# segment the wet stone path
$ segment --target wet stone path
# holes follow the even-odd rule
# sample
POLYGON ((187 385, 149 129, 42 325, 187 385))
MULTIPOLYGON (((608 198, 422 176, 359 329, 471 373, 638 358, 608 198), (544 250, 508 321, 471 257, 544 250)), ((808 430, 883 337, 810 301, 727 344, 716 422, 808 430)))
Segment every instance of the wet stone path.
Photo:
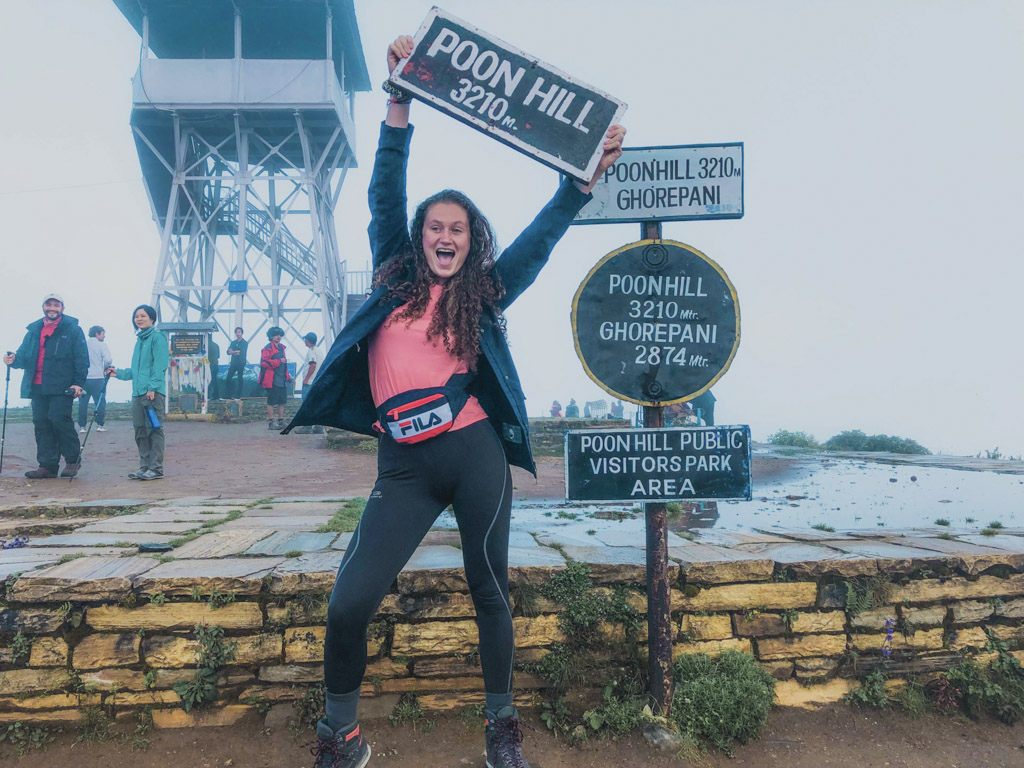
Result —
MULTIPOLYGON (((6 538, 23 531, 29 537, 25 546, 0 551, 0 579, 20 574, 16 587, 22 600, 71 599, 100 599, 129 587, 144 593, 174 594, 198 578, 239 594, 256 594, 265 579, 290 582, 305 579, 327 589, 353 534, 328 530, 332 516, 346 504, 342 498, 213 499, 191 498, 155 502, 126 499, 0 508, 6 538), (164 554, 146 554, 140 548, 154 543, 172 547, 164 554)), ((708 513, 709 505, 685 505, 672 516, 677 531, 669 534, 669 558, 689 580, 767 578, 773 572, 787 569, 806 574, 863 575, 883 566, 922 568, 954 560, 966 573, 978 573, 995 565, 1024 566, 1024 528, 987 529, 983 536, 976 527, 960 525, 834 530, 824 527, 745 524, 742 529, 686 528, 708 513)), ((526 501, 514 506, 509 567, 557 566, 571 560, 607 567, 644 565, 644 515, 631 507, 595 507, 526 501)), ((453 515, 445 511, 407 565, 404 572, 461 569, 462 555, 453 515)))

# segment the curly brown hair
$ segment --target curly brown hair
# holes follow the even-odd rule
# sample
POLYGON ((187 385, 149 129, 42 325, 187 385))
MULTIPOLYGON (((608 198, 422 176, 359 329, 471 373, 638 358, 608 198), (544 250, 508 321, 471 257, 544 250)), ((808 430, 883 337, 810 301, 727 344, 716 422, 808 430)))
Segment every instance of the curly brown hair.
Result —
POLYGON ((505 333, 505 321, 499 303, 505 292, 498 275, 494 270, 497 241, 490 223, 473 202, 464 194, 455 190, 445 189, 431 196, 419 204, 410 225, 411 251, 391 257, 375 271, 373 286, 389 285, 385 301, 400 297, 405 303, 395 318, 406 320, 407 326, 425 314, 429 302, 431 285, 439 281, 429 267, 423 249, 423 226, 429 208, 436 203, 455 203, 465 210, 469 221, 470 247, 465 262, 459 271, 443 283, 443 290, 434 311, 427 333, 427 339, 442 338, 447 351, 465 362, 471 371, 476 370, 476 362, 480 352, 480 318, 484 311, 490 311, 501 332, 505 333))

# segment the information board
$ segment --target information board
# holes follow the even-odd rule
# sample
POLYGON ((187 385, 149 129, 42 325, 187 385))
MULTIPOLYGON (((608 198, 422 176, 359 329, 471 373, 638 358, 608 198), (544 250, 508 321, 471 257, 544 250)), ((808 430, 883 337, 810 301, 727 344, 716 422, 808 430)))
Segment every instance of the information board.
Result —
POLYGON ((643 405, 662 406, 691 399, 708 390, 729 367, 738 347, 740 335, 739 307, 736 292, 724 271, 704 254, 687 245, 669 240, 645 240, 622 247, 604 257, 583 280, 573 299, 571 319, 576 351, 589 377, 614 397, 643 405))
POLYGON ((200 355, 203 351, 202 338, 200 335, 188 334, 172 334, 170 338, 170 349, 172 355, 200 355))
POLYGON ((744 212, 743 191, 743 143, 730 143, 624 148, 622 157, 604 173, 592 192, 593 198, 576 216, 573 224, 742 218, 744 212))
POLYGON ((661 502, 716 499, 751 500, 751 452, 749 426, 739 425, 695 428, 597 430, 570 430, 565 433, 565 487, 567 500, 594 502, 661 502))
POLYGON ((415 49, 409 58, 398 64, 390 80, 430 105, 482 131, 496 139, 586 184, 596 172, 606 131, 619 120, 626 108, 626 104, 436 7, 431 10, 414 38, 415 49))

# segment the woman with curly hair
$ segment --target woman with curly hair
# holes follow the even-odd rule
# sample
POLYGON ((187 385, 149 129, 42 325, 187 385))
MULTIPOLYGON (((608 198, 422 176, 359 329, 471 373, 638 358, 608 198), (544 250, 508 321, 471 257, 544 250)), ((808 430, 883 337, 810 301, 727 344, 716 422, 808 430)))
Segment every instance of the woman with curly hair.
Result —
MULTIPOLYGON (((461 193, 446 189, 421 202, 407 228, 405 176, 412 129, 408 122, 409 98, 393 93, 380 137, 369 193, 372 218, 369 231, 375 274, 373 293, 335 340, 321 373, 288 430, 299 425, 327 424, 366 434, 379 434, 378 478, 340 566, 328 609, 325 645, 326 719, 317 724, 316 768, 363 768, 371 752, 357 725, 357 703, 366 664, 366 630, 382 599, 440 513, 450 504, 458 521, 466 577, 476 612, 481 663, 485 685, 487 765, 491 768, 528 768, 520 749, 521 736, 512 691, 514 641, 507 574, 511 495, 510 463, 536 473, 529 446, 524 398, 504 335, 504 310, 533 282, 552 250, 587 200, 592 186, 566 180, 528 228, 497 259, 494 232, 474 203, 461 193)), ((624 129, 615 125, 609 130, 595 180, 620 157, 624 129)), ((413 38, 402 36, 388 47, 389 70, 412 52, 413 38)))

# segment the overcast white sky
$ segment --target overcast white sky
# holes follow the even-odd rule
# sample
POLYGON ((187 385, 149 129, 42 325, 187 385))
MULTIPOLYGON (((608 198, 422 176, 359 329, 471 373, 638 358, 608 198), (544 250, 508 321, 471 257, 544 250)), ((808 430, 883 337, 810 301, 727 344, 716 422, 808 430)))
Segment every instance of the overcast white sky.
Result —
MULTIPOLYGON (((972 454, 987 448, 1024 454, 1024 361, 1021 353, 1022 227, 1024 204, 1024 3, 1013 0, 930 0, 639 2, 520 0, 513 4, 448 0, 443 8, 627 102, 628 145, 745 142, 745 219, 665 224, 664 235, 697 248, 722 265, 738 289, 743 338, 733 365, 716 387, 719 423, 749 423, 757 440, 780 428, 809 431, 821 439, 854 428, 915 438, 933 451, 972 454)), ((128 125, 139 38, 109 0, 50 0, 44 4, 0 0, 0 135, 5 163, 0 189, 1 347, 16 347, 47 291, 64 293, 69 314, 106 326, 116 363, 128 365, 133 340, 129 315, 136 303, 149 302, 159 246, 128 125)), ((574 353, 569 317, 572 294, 596 260, 641 236, 639 224, 572 227, 539 280, 509 311, 510 337, 532 415, 542 415, 551 401, 606 396, 586 376, 574 353)), ((464 189, 490 217, 503 243, 509 243, 544 203, 556 183, 556 173, 423 105, 414 105, 410 197, 414 202, 445 186, 464 189)), ((365 192, 385 96, 378 90, 357 97, 357 150, 360 167, 349 173, 336 217, 342 255, 354 269, 368 261, 365 192)), ((398 33, 415 33, 430 2, 355 0, 372 82, 385 79, 385 45, 398 33)), ((127 385, 111 387, 114 400, 128 397, 127 385)))

